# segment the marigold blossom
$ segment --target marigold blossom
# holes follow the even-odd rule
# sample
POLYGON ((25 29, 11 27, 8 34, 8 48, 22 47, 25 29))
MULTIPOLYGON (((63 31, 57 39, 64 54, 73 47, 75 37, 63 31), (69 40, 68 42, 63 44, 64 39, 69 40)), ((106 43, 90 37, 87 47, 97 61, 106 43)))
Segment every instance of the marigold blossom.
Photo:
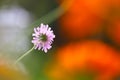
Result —
POLYGON ((32 43, 34 44, 35 48, 36 49, 40 50, 40 49, 46 53, 48 49, 50 49, 52 46, 51 45, 53 41, 53 40, 55 37, 54 32, 53 34, 53 30, 51 30, 51 29, 48 25, 44 25, 42 22, 41 25, 39 27, 35 28, 34 29, 34 33, 32 34, 33 38, 32 43))

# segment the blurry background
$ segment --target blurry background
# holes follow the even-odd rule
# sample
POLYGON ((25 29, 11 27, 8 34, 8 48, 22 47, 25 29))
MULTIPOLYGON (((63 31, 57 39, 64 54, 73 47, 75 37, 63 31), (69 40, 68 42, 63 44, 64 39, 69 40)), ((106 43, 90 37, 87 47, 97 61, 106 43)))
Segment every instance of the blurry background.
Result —
POLYGON ((0 0, 0 80, 120 80, 120 52, 119 54, 120 46, 120 0, 0 0), (32 47, 31 40, 32 38, 33 28, 38 26, 41 23, 49 24, 53 30, 56 37, 51 50, 49 50, 47 54, 41 51, 35 50, 25 57, 15 66, 13 66, 14 61, 32 47))

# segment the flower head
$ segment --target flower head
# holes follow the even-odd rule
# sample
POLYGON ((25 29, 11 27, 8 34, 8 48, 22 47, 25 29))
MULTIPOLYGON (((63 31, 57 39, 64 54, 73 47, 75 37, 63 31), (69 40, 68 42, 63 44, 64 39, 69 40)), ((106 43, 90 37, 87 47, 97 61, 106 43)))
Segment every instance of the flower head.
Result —
POLYGON ((53 40, 55 37, 54 32, 53 34, 53 30, 51 30, 51 28, 47 25, 45 25, 41 23, 41 25, 39 27, 35 28, 34 29, 34 33, 32 34, 33 38, 32 43, 34 44, 35 48, 36 49, 40 50, 41 48, 43 52, 44 50, 45 54, 49 48, 50 49, 52 46, 51 45, 53 41, 53 40))

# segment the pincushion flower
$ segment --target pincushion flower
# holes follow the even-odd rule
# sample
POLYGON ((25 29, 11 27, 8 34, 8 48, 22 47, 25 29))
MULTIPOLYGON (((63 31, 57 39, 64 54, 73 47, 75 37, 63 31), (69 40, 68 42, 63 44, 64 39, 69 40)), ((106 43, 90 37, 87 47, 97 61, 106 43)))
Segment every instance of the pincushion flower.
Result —
POLYGON ((41 25, 39 27, 35 28, 34 29, 34 33, 32 34, 33 38, 32 43, 34 44, 35 48, 36 49, 40 50, 40 49, 46 53, 47 53, 48 49, 50 49, 52 46, 51 45, 53 41, 53 40, 55 37, 54 32, 53 34, 53 30, 51 30, 51 29, 48 25, 44 25, 42 22, 41 25))
POLYGON ((36 28, 34 28, 34 33, 32 34, 33 38, 33 40, 31 42, 35 45, 33 47, 21 56, 15 61, 15 64, 27 55, 32 51, 35 49, 41 50, 40 49, 46 53, 47 53, 47 52, 52 46, 51 45, 53 42, 53 38, 54 40, 55 36, 53 32, 53 30, 51 30, 51 29, 48 25, 44 25, 42 22, 41 25, 36 28))

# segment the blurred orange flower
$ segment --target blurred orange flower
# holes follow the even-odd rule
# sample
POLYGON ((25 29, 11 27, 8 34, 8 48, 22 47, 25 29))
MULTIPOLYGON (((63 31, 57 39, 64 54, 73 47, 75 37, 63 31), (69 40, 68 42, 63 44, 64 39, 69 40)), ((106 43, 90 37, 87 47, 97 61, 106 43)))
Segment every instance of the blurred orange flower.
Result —
POLYGON ((60 29, 64 36, 65 33, 67 35, 65 36, 71 39, 84 37, 88 36, 95 35, 95 33, 99 33, 101 30, 101 23, 103 19, 103 18, 101 17, 105 15, 107 11, 106 12, 107 7, 106 7, 107 2, 103 0, 91 0, 93 1, 89 0, 91 1, 87 0, 74 0, 71 6, 67 11, 60 19, 59 21, 60 25, 60 29))
POLYGON ((59 64, 60 69, 59 67, 57 70, 54 70, 61 73, 57 75, 63 76, 62 75, 62 73, 65 77, 66 76, 69 74, 65 75, 65 74, 62 70, 70 72, 73 74, 75 71, 79 71, 85 69, 89 71, 89 70, 95 72, 99 73, 98 74, 96 78, 96 80, 111 80, 116 74, 120 72, 120 54, 119 56, 118 51, 112 48, 106 44, 99 41, 94 41, 96 40, 92 41, 86 41, 79 43, 72 43, 65 46, 58 50, 57 54, 58 54, 56 58, 58 59, 56 60, 58 64, 56 64, 56 68, 59 64))
MULTIPOLYGON (((61 35, 63 36, 67 36, 64 38, 72 39, 76 39, 92 36, 99 34, 103 28, 102 25, 103 27, 102 23, 103 25, 104 19, 105 21, 107 17, 108 19, 108 15, 111 14, 110 11, 112 8, 117 7, 118 7, 119 4, 120 6, 120 0, 73 0, 73 2, 71 6, 66 12, 59 20, 60 27, 61 35)), ((59 1, 63 1, 65 0, 61 0, 59 1)), ((120 7, 118 8, 119 10, 120 8, 120 7)), ((67 3, 66 4, 67 6, 67 3)))

